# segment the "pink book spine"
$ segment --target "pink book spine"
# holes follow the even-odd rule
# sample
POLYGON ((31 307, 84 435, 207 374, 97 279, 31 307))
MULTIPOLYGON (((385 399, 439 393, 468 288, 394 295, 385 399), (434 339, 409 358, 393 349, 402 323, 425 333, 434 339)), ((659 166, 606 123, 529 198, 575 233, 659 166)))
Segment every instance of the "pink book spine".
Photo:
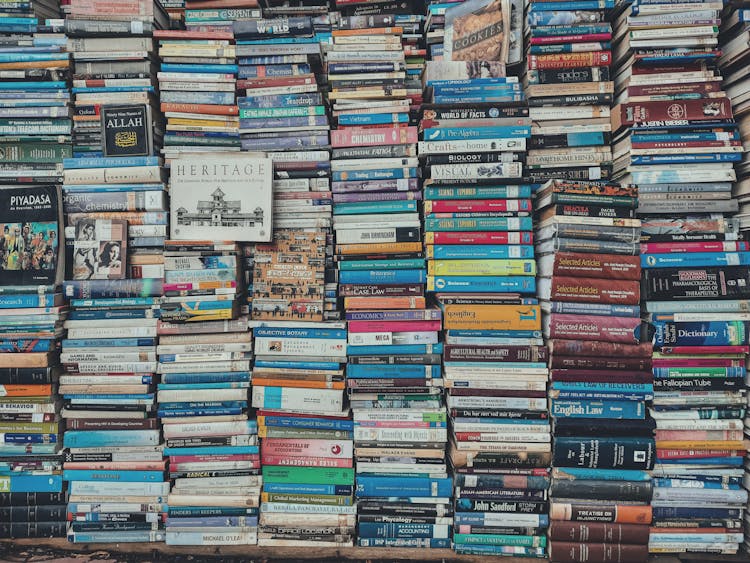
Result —
POLYGON ((312 457, 293 457, 282 455, 263 455, 263 465, 291 466, 318 467, 349 468, 353 467, 353 458, 344 458, 340 459, 334 458, 312 457))
POLYGON ((442 328, 440 319, 433 321, 385 321, 381 322, 365 321, 350 321, 348 324, 348 331, 356 333, 391 332, 421 332, 440 331, 442 328))
MULTIPOLYGON (((203 461, 200 467, 196 468, 194 463, 169 463, 169 471, 174 472, 172 473, 183 471, 207 471, 210 469, 216 469, 219 467, 211 464, 216 463, 213 461, 203 461)), ((231 469, 260 469, 260 461, 259 459, 255 461, 245 461, 221 462, 222 463, 231 463, 231 469)), ((223 467, 225 470, 227 467, 223 467)))
POLYGON ((418 141, 417 127, 391 128, 354 128, 340 129, 331 132, 331 145, 335 147, 368 146, 393 145, 404 144, 412 144, 418 141))
POLYGON ((303 440, 280 438, 268 438, 262 441, 261 454, 264 459, 266 455, 273 455, 307 457, 346 458, 351 458, 353 455, 353 445, 351 441, 331 440, 303 440))
POLYGON ((149 462, 144 461, 140 462, 65 462, 64 469, 75 469, 102 470, 106 471, 111 470, 138 470, 142 471, 157 470, 165 470, 165 461, 157 461, 149 462))
POLYGON ((188 455, 170 456, 170 462, 173 464, 178 463, 185 463, 206 462, 210 461, 214 462, 235 461, 256 461, 260 459, 259 454, 236 454, 232 455, 228 454, 220 455, 207 455, 188 455))
POLYGON ((609 342, 617 342, 633 344, 639 343, 641 321, 637 318, 615 317, 600 317, 564 314, 551 314, 550 319, 550 337, 564 339, 588 339, 609 342))
POLYGON ((119 15, 153 15, 153 4, 150 2, 142 2, 138 0, 78 0, 71 5, 71 16, 86 15, 102 15, 106 14, 119 15))
POLYGON ((689 459, 700 458, 727 457, 742 456, 746 452, 739 450, 701 450, 699 451, 687 449, 657 449, 659 459, 689 459))
MULTIPOLYGON (((187 282, 185 283, 168 283, 163 285, 163 291, 185 291, 197 289, 201 289, 201 282, 187 282)), ((233 288, 237 285, 236 281, 220 281, 220 287, 225 288, 233 288)))
POLYGON ((740 353, 745 354, 750 353, 750 346, 733 346, 729 345, 727 346, 681 346, 663 347, 658 350, 663 354, 687 355, 694 354, 703 355, 720 354, 731 354, 740 353))
POLYGON ((358 421, 356 425, 360 427, 383 428, 430 428, 434 427, 433 423, 427 422, 403 421, 358 421))
POLYGON ((744 437, 744 432, 741 430, 714 431, 698 430, 690 430, 686 431, 676 430, 656 430, 655 437, 656 441, 663 440, 679 441, 682 440, 706 440, 710 441, 719 440, 726 440, 731 441, 742 440, 744 437))
POLYGON ((641 243, 641 254, 679 253, 690 252, 729 252, 750 250, 750 243, 743 241, 708 241, 704 242, 661 243, 641 243))
POLYGON ((734 367, 742 367, 745 362, 738 360, 718 358, 716 359, 710 358, 675 359, 666 358, 652 359, 653 367, 734 367))

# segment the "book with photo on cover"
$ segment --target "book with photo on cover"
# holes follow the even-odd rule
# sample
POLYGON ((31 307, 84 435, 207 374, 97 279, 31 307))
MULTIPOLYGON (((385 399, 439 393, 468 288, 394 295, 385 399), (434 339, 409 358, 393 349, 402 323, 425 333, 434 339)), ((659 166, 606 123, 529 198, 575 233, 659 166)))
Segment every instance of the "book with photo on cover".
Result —
POLYGON ((61 190, 58 186, 47 185, 43 186, 0 186, 0 278, 0 286, 31 285, 57 285, 62 282, 64 270, 64 245, 60 244, 60 227, 62 220, 61 190))
POLYGON ((506 0, 469 0, 445 10, 445 29, 443 55, 444 61, 495 61, 508 62, 508 55, 510 44, 510 3, 506 0))
POLYGON ((198 160, 194 158, 179 158, 171 161, 171 215, 170 220, 171 238, 177 240, 234 240, 240 242, 269 242, 272 234, 272 160, 238 154, 205 157, 198 160))
POLYGON ((125 267, 127 240, 127 221, 121 220, 93 219, 81 219, 75 223, 75 238, 73 244, 73 280, 102 279, 123 279, 125 275, 125 267))

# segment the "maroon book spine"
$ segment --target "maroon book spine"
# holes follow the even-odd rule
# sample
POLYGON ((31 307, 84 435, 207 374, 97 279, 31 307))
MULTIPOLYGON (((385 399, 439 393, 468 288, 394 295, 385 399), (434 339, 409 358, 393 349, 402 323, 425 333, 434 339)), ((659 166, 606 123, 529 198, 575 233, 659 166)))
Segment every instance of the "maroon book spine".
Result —
POLYGON ((246 79, 238 80, 236 84, 237 89, 249 89, 275 87, 288 86, 311 85, 316 83, 315 75, 301 75, 299 76, 282 77, 260 78, 246 79))
POLYGON ((651 358, 653 350, 653 348, 650 342, 645 342, 638 344, 630 344, 574 339, 553 339, 548 343, 552 355, 569 356, 606 357, 651 358))
POLYGON ((560 521, 555 520, 550 523, 548 535, 550 540, 564 542, 593 542, 637 544, 647 544, 649 539, 649 525, 596 522, 582 522, 560 521))
MULTIPOLYGON (((640 304, 640 285, 639 281, 632 280, 577 277, 569 277, 554 275, 551 288, 550 300, 566 302, 607 304, 636 305, 640 304)), ((579 272, 577 276, 585 276, 584 272, 579 272)))
POLYGON ((623 125, 633 125, 639 123, 654 121, 663 121, 686 120, 693 121, 723 119, 729 119, 733 117, 730 98, 701 98, 703 99, 638 102, 624 104, 621 108, 621 121, 623 125))
POLYGON ((132 420, 122 419, 66 419, 66 429, 87 430, 137 430, 154 429, 159 427, 157 418, 149 418, 145 419, 136 419, 132 420))
POLYGON ((552 369, 550 375, 551 381, 581 381, 596 382, 629 383, 651 383, 654 379, 651 371, 610 370, 561 369, 552 369))
POLYGON ((652 369, 652 362, 649 358, 629 357, 591 357, 573 356, 553 355, 550 359, 550 368, 583 369, 626 370, 632 370, 643 371, 652 369))
POLYGON ((550 560, 556 563, 645 563, 649 560, 648 545, 592 543, 577 543, 552 541, 549 546, 550 560))
POLYGON ((560 252, 555 255, 553 270, 553 276, 577 276, 625 280, 640 281, 641 273, 640 256, 614 255, 602 255, 583 253, 560 252))
POLYGON ((629 344, 639 344, 641 333, 641 320, 637 318, 601 316, 603 317, 552 313, 548 318, 549 326, 549 337, 555 339, 573 339, 596 340, 607 342, 619 342, 629 344))

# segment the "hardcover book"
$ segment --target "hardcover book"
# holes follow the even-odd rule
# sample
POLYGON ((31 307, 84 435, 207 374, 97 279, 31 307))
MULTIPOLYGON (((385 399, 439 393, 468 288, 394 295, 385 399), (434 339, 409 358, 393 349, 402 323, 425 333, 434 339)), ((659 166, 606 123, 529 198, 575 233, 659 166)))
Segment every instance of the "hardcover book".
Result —
POLYGON ((239 242, 268 242, 272 237, 272 163, 270 159, 239 155, 204 157, 199 163, 193 159, 179 158, 171 162, 171 238, 179 240, 203 239, 210 240, 235 240, 239 242))

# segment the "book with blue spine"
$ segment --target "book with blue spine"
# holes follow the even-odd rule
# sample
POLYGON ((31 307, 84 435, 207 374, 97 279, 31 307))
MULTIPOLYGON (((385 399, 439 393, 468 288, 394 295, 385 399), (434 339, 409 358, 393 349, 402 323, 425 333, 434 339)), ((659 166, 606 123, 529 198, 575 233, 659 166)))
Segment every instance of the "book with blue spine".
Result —
POLYGON ((392 479, 386 477, 362 475, 358 477, 356 488, 359 497, 395 496, 406 497, 412 496, 417 497, 450 497, 452 493, 452 478, 418 478, 402 477, 396 482, 392 479))
POLYGON ((571 418, 621 419, 643 419, 646 413, 644 403, 635 401, 567 400, 554 399, 551 403, 550 411, 553 416, 571 418))

